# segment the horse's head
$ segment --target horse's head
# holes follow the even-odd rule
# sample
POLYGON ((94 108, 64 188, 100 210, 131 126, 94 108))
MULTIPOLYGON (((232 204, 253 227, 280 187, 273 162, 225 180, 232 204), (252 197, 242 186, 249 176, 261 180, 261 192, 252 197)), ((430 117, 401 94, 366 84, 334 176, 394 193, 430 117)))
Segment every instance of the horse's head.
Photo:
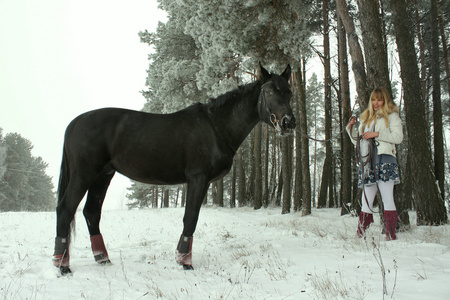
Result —
POLYGON ((290 88, 289 81, 291 74, 291 69, 289 65, 281 75, 271 74, 260 65, 259 65, 262 84, 258 102, 258 109, 260 120, 272 126, 281 136, 291 132, 296 126, 296 121, 291 108, 290 101, 292 97, 292 93, 290 88))

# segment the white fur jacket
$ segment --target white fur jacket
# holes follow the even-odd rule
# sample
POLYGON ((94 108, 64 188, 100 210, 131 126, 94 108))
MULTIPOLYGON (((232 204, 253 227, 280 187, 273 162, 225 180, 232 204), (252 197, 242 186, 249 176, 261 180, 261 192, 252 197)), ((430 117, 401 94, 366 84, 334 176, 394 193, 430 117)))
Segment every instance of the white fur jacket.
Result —
MULTIPOLYGON (((391 155, 395 157, 396 153, 395 145, 400 144, 403 140, 403 135, 402 122, 398 114, 399 113, 392 113, 388 115, 389 121, 389 127, 387 127, 385 122, 384 117, 380 117, 376 120, 374 132, 378 132, 379 136, 375 138, 377 145, 378 155, 385 154, 391 155)), ((356 145, 357 139, 355 132, 352 137, 352 134, 347 127, 347 131, 351 139, 352 143, 356 145)), ((361 136, 364 130, 362 121, 359 126, 358 131, 361 136)))

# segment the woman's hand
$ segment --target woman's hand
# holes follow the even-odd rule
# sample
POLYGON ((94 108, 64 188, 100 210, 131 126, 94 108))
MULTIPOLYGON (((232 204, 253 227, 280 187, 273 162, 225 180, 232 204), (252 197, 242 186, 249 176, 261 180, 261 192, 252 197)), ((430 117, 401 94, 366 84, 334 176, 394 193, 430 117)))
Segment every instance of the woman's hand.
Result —
POLYGON ((377 132, 364 132, 362 135, 363 138, 367 140, 373 138, 374 138, 379 136, 379 133, 377 132))
POLYGON ((352 116, 349 120, 349 122, 347 126, 348 129, 350 129, 352 125, 354 125, 356 122, 357 118, 354 116, 352 116))

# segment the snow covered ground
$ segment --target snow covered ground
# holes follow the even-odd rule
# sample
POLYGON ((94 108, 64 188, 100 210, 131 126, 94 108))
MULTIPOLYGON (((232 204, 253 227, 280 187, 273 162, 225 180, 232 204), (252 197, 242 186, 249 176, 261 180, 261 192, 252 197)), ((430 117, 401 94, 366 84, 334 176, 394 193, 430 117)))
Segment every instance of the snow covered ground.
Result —
MULTIPOLYGON (((102 231, 113 265, 100 266, 94 262, 82 213, 77 214, 76 238, 71 247, 71 264, 74 276, 58 278, 56 269, 51 264, 55 231, 55 213, 0 213, 0 299, 378 299, 383 299, 383 282, 387 292, 384 299, 450 299, 450 225, 435 227, 419 227, 412 225, 412 231, 398 234, 398 240, 385 242, 377 215, 366 240, 355 237, 357 218, 348 216, 340 217, 337 209, 313 210, 312 215, 303 217, 299 214, 280 215, 280 209, 264 209, 256 211, 250 208, 222 209, 202 208, 193 246, 194 271, 185 271, 175 263, 175 250, 182 228, 183 208, 178 208, 131 211, 104 211, 102 222, 102 231), (386 272, 384 281, 382 274, 383 266, 386 272)), ((411 212, 411 222, 415 225, 415 214, 411 212)))

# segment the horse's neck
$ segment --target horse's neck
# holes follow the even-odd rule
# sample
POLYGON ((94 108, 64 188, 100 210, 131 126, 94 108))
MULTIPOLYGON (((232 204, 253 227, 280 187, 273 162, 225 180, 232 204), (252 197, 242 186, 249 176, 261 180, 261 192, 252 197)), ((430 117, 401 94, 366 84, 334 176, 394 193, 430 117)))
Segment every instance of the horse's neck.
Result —
POLYGON ((258 99, 261 87, 257 86, 253 89, 250 89, 238 97, 241 99, 236 99, 233 104, 222 111, 217 109, 213 114, 213 120, 223 136, 225 137, 233 150, 236 151, 251 131, 259 121, 259 116, 257 108, 258 99))

